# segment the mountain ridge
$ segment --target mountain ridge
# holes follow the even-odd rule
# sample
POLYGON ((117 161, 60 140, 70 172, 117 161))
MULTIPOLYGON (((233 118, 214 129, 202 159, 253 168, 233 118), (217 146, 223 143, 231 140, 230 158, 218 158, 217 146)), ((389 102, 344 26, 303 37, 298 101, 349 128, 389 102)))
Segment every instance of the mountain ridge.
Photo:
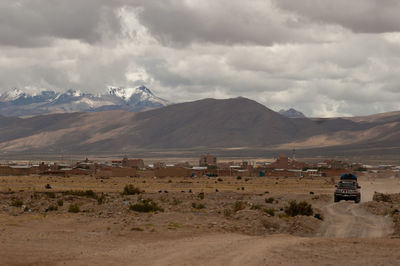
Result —
POLYGON ((110 87, 106 93, 100 94, 85 93, 78 90, 69 89, 63 92, 57 92, 53 90, 41 90, 29 93, 15 88, 0 94, 0 115, 9 116, 27 116, 69 112, 92 112, 108 110, 122 110, 138 112, 155 108, 160 108, 171 103, 153 94, 151 90, 144 86, 134 88, 114 87, 110 87))
POLYGON ((293 108, 291 108, 286 110, 282 109, 278 112, 278 113, 289 118, 306 118, 306 116, 301 112, 293 108))
POLYGON ((95 112, 83 112, 43 115, 26 118, 15 118, 0 116, 0 149, 4 152, 57 152, 61 150, 72 153, 103 152, 130 152, 140 149, 153 149, 166 151, 177 149, 222 149, 240 147, 272 150, 279 148, 284 149, 317 147, 343 147, 347 145, 354 147, 368 147, 377 148, 400 142, 400 113, 388 121, 383 114, 381 119, 377 118, 370 122, 357 122, 342 118, 320 119, 299 118, 293 119, 285 117, 257 102, 244 98, 222 99, 224 100, 208 99, 170 105, 157 109, 135 113, 122 110, 95 112))

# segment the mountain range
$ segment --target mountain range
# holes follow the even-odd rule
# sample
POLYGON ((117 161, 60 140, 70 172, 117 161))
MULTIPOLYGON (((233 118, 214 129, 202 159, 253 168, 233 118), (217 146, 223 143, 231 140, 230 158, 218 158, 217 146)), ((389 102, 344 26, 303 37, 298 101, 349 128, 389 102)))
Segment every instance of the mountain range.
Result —
POLYGON ((151 90, 144 86, 135 88, 109 87, 106 93, 97 95, 89 93, 84 93, 77 90, 69 90, 65 92, 58 92, 51 90, 42 90, 37 93, 30 93, 15 88, 0 94, 0 115, 9 116, 28 116, 59 113, 81 112, 102 111, 111 110, 142 111, 167 106, 169 102, 154 95, 151 90))
POLYGON ((320 148, 345 150, 350 147, 354 150, 374 149, 380 152, 389 149, 399 148, 400 140, 400 112, 395 112, 363 117, 339 118, 303 118, 291 119, 269 109, 263 105, 245 98, 223 99, 225 100, 207 99, 170 105, 156 109, 140 112, 131 112, 119 110, 96 112, 52 114, 24 118, 0 116, 0 152, 57 153, 63 151, 76 154, 89 153, 133 153, 139 150, 154 150, 163 151, 196 149, 203 151, 219 149, 224 150, 256 149, 265 151, 270 150, 282 150, 320 148))

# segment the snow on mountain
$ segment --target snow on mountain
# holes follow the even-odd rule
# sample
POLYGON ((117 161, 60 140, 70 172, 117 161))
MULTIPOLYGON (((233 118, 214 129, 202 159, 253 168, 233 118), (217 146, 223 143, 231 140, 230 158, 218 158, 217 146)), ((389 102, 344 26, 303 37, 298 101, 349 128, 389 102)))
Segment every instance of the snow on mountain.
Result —
POLYGON ((0 102, 6 102, 15 100, 27 94, 21 90, 20 90, 16 88, 12 88, 12 89, 6 92, 0 94, 0 102))
POLYGON ((283 109, 279 111, 279 115, 280 114, 289 118, 306 118, 306 117, 303 113, 292 108, 291 108, 287 110, 283 110, 283 109))
POLYGON ((25 91, 17 89, 12 89, 0 94, 0 115, 9 116, 22 116, 66 112, 79 112, 92 111, 115 110, 141 111, 161 107, 167 105, 167 101, 156 96, 149 89, 144 86, 134 88, 130 88, 110 87, 107 93, 97 95, 76 90, 71 89, 64 92, 58 92, 51 90, 29 91, 25 91))
POLYGON ((144 86, 139 86, 141 87, 133 88, 111 87, 109 87, 109 94, 113 96, 116 96, 122 99, 127 103, 142 103, 147 102, 156 103, 161 105, 165 105, 169 103, 167 101, 156 96, 146 87, 144 86))

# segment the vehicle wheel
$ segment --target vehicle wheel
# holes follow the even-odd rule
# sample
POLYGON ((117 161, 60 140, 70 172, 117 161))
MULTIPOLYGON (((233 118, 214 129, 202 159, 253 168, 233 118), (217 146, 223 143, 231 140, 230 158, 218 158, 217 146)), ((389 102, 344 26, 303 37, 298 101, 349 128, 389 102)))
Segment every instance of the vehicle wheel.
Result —
POLYGON ((334 202, 339 202, 339 199, 336 197, 334 197, 334 202))

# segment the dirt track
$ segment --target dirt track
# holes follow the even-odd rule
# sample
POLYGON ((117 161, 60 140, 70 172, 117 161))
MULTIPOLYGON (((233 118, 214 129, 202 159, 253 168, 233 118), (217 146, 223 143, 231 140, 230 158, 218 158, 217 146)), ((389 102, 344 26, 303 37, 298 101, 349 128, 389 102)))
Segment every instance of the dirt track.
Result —
MULTIPOLYGON (((230 233, 226 234, 209 235, 183 238, 174 240, 163 240, 146 243, 133 243, 104 252, 97 252, 88 256, 80 256, 68 261, 68 265, 114 265, 118 264, 123 265, 349 265, 397 265, 400 258, 398 251, 398 241, 392 240, 367 240, 362 242, 351 239, 327 239, 305 238, 283 235, 264 237, 254 237, 230 233), (373 258, 369 256, 359 257, 354 255, 365 253, 374 254, 373 258)), ((64 265, 65 261, 58 264, 64 265)))
POLYGON ((328 205, 323 209, 326 216, 325 222, 321 229, 320 236, 331 237, 350 238, 374 238, 389 236, 393 231, 392 227, 393 221, 388 217, 386 217, 373 215, 364 210, 361 206, 352 202, 341 202, 337 203, 333 203, 328 205))
MULTIPOLYGON (((327 237, 352 238, 377 238, 389 236, 393 231, 393 223, 392 218, 374 215, 366 211, 360 204, 356 204, 352 201, 340 201, 342 202, 328 204, 323 208, 326 218, 319 234, 321 236, 327 237)), ((394 179, 388 179, 376 181, 372 178, 364 179, 359 182, 362 188, 362 202, 372 201, 373 192, 377 191, 384 193, 398 191, 399 187, 398 181, 394 179)))

